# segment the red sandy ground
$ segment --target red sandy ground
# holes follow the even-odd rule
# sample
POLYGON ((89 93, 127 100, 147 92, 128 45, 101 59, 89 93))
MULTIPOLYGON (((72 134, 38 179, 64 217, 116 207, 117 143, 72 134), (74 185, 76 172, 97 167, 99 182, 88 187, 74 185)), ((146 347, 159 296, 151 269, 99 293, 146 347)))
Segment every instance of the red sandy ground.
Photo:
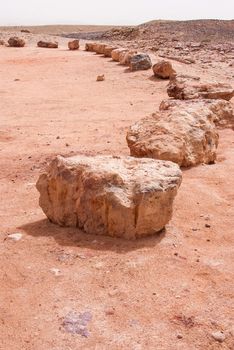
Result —
MULTIPOLYGON (((229 129, 221 130, 217 164, 201 166, 183 171, 183 182, 175 201, 173 218, 164 232, 154 237, 133 242, 116 239, 87 235, 76 229, 58 227, 48 222, 39 207, 35 182, 49 160, 56 154, 68 155, 77 154, 102 154, 129 155, 125 139, 127 127, 135 121, 157 110, 160 102, 166 95, 166 82, 157 81, 151 77, 151 72, 127 73, 124 68, 109 60, 83 51, 69 53, 64 46, 57 50, 40 49, 32 46, 21 49, 0 47, 0 155, 0 218, 0 350, 67 350, 88 349, 103 350, 108 349, 153 350, 234 349, 233 339, 234 333, 232 316, 233 276, 233 200, 234 146, 233 131, 229 129), (78 313, 89 311, 92 315, 92 320, 87 327, 90 333, 87 338, 67 333, 62 325, 63 319, 71 311, 78 313), (225 332, 226 340, 221 344, 212 338, 211 333, 218 330, 225 332), (17 242, 10 240, 7 234, 21 232, 24 238, 17 242), (103 82, 96 82, 96 76, 104 73, 107 79, 103 82), (53 267, 59 269, 62 273, 57 277, 52 271, 53 267)), ((218 79, 224 66, 205 72, 199 65, 189 66, 173 63, 178 72, 218 79)), ((226 75, 223 69, 223 82, 226 75)))

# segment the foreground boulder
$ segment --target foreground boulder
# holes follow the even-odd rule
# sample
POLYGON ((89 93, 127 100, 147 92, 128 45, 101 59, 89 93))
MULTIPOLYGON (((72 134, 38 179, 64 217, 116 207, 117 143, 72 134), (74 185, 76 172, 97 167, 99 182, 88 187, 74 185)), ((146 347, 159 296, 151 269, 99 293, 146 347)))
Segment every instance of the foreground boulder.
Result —
POLYGON ((136 54, 131 57, 129 65, 131 71, 146 70, 150 69, 152 67, 152 63, 150 58, 148 54, 136 54))
POLYGON ((45 48, 58 48, 58 44, 57 42, 53 42, 39 41, 37 44, 38 47, 45 48))
POLYGON ((176 73, 172 66, 172 64, 168 61, 163 60, 153 65, 153 70, 154 74, 157 78, 164 79, 168 79, 173 75, 176 73))
POLYGON ((169 84, 167 90, 168 96, 177 99, 185 100, 202 98, 200 99, 223 99, 229 101, 234 95, 234 89, 229 84, 219 83, 202 84, 200 83, 192 83, 188 81, 179 80, 174 76, 172 76, 169 84))
POLYGON ((22 39, 18 37, 11 37, 8 41, 9 46, 12 47, 24 47, 25 45, 25 41, 22 39))
POLYGON ((68 46, 69 50, 78 50, 79 48, 79 40, 74 40, 69 42, 68 41, 68 46))
POLYGON ((138 159, 130 157, 121 157, 103 156, 91 157, 79 156, 68 158, 58 156, 50 164, 46 173, 41 175, 36 185, 40 195, 39 203, 47 217, 54 223, 64 226, 78 227, 87 233, 120 237, 131 239, 151 235, 162 230, 171 218, 173 201, 181 182, 181 172, 176 164, 169 162, 157 161, 150 159, 138 159))
POLYGON ((208 106, 201 101, 197 101, 197 103, 187 104, 180 103, 178 104, 161 104, 160 111, 152 115, 141 120, 130 127, 127 136, 127 140, 131 155, 137 157, 148 157, 152 158, 172 161, 183 167, 188 167, 196 165, 200 163, 213 163, 216 158, 216 152, 219 138, 217 130, 214 123, 216 116, 208 106))
POLYGON ((120 54, 128 52, 128 50, 123 48, 119 48, 114 50, 111 52, 112 61, 113 60, 117 62, 119 62, 120 54))

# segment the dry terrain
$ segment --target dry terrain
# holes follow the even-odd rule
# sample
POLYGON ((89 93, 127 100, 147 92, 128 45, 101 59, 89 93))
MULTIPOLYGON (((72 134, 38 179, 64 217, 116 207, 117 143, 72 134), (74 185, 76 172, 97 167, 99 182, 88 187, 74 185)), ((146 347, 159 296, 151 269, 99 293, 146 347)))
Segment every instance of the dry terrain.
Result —
MULTIPOLYGON (((127 69, 109 59, 84 51, 84 41, 79 51, 67 51, 67 38, 55 37, 59 42, 59 49, 43 49, 35 47, 37 40, 49 37, 47 33, 37 34, 23 34, 28 44, 23 48, 11 48, 0 45, 0 101, 1 105, 0 114, 0 218, 0 350, 74 350, 79 349, 110 350, 130 349, 135 350, 230 350, 234 348, 233 307, 233 266, 234 138, 232 129, 219 129, 220 138, 217 162, 212 165, 202 165, 183 171, 183 181, 175 201, 173 218, 164 231, 156 236, 136 241, 131 241, 87 235, 77 229, 57 227, 47 220, 38 204, 39 195, 35 187, 37 179, 53 156, 59 154, 67 156, 77 154, 93 155, 100 154, 129 155, 126 139, 127 128, 134 122, 158 109, 161 100, 167 98, 166 89, 168 82, 153 78, 151 70, 129 73, 127 69), (66 316, 76 314, 84 318, 85 334, 73 334, 68 332, 66 316), (222 343, 212 338, 212 332, 222 331, 226 337, 222 343), (20 240, 15 241, 8 236, 17 233, 23 234, 20 240), (105 73, 105 81, 96 83, 96 76, 105 73)), ((171 60, 177 73, 199 77, 202 81, 234 83, 233 50, 217 48, 200 47, 194 52, 189 50, 189 55, 196 55, 195 64, 186 64, 171 60)), ((7 39, 11 34, 8 28, 0 33, 0 39, 7 39)), ((152 61, 157 62, 159 52, 150 50, 152 61)), ((142 45, 142 41, 129 41, 125 45, 142 45)), ((170 54, 181 51, 170 47, 170 54)), ((231 42, 218 44, 230 48, 231 42)), ((169 49, 164 45, 164 51, 169 49)))

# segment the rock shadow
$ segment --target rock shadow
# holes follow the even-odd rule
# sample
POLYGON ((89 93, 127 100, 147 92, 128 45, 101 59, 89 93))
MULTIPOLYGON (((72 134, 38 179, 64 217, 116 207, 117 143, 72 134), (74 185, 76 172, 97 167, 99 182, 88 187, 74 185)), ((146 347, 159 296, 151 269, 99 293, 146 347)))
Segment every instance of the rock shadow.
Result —
POLYGON ((83 248, 89 248, 94 250, 105 251, 113 251, 121 254, 126 252, 140 249, 146 247, 155 247, 164 238, 166 233, 166 229, 152 236, 135 240, 128 240, 120 238, 114 238, 107 236, 103 236, 88 234, 77 228, 65 227, 61 227, 52 223, 48 219, 43 219, 38 221, 29 223, 17 228, 23 230, 27 234, 36 238, 39 237, 53 237, 58 244, 62 246, 78 247, 83 248))

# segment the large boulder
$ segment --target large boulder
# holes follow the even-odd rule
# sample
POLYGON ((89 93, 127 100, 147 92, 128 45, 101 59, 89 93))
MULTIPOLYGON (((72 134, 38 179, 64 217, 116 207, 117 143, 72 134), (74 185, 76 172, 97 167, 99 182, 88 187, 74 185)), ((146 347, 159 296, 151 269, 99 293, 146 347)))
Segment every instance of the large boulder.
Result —
POLYGON ((58 48, 58 42, 53 42, 39 41, 37 44, 38 47, 45 48, 58 48))
POLYGON ((148 157, 156 159, 169 160, 174 162, 183 167, 187 167, 194 166, 200 163, 213 163, 216 158, 216 153, 219 136, 214 123, 216 116, 208 106, 201 101, 197 101, 197 103, 187 104, 161 104, 160 111, 135 123, 129 130, 127 134, 127 142, 132 156, 139 157, 148 157))
POLYGON ((123 48, 119 48, 114 50, 111 52, 112 61, 113 60, 117 62, 119 62, 120 53, 121 55, 124 51, 125 54, 128 50, 123 48))
POLYGON ((207 84, 197 83, 193 83, 190 81, 186 81, 176 78, 176 76, 172 76, 169 83, 167 90, 168 96, 177 99, 185 100, 194 99, 199 99, 197 98, 206 99, 223 99, 229 101, 234 95, 234 90, 231 85, 223 83, 213 83, 207 84))
POLYGON ((12 47, 24 47, 25 45, 25 41, 21 38, 14 36, 16 37, 11 37, 8 41, 9 46, 12 47))
POLYGON ((70 41, 69 40, 68 45, 69 50, 78 50, 79 48, 79 40, 72 40, 74 41, 70 41))
POLYGON ((151 235, 162 230, 171 218, 173 201, 182 178, 181 172, 178 166, 174 163, 149 159, 138 159, 131 157, 98 156, 94 157, 77 156, 69 158, 58 156, 50 164, 46 172, 40 176, 36 186, 40 194, 39 204, 51 222, 64 226, 77 227, 87 233, 120 237, 131 239, 151 235))
POLYGON ((172 66, 172 64, 168 61, 163 60, 153 65, 153 70, 154 74, 157 78, 164 79, 168 79, 173 75, 176 73, 172 66))
POLYGON ((201 99, 187 100, 181 100, 171 99, 169 100, 163 100, 160 105, 160 110, 169 110, 173 107, 176 107, 180 109, 185 109, 185 108, 189 109, 193 108, 194 109, 199 108, 203 104, 205 108, 208 108, 213 114, 213 120, 216 126, 220 128, 234 128, 234 115, 232 106, 231 102, 225 100, 209 99, 199 100, 201 99))
POLYGON ((111 59, 111 55, 112 51, 116 49, 116 47, 110 46, 106 46, 104 49, 104 56, 106 57, 110 57, 111 59))
POLYGON ((129 66, 131 71, 146 70, 150 69, 152 67, 152 63, 150 58, 148 54, 140 53, 142 54, 137 54, 132 56, 130 60, 129 66))

